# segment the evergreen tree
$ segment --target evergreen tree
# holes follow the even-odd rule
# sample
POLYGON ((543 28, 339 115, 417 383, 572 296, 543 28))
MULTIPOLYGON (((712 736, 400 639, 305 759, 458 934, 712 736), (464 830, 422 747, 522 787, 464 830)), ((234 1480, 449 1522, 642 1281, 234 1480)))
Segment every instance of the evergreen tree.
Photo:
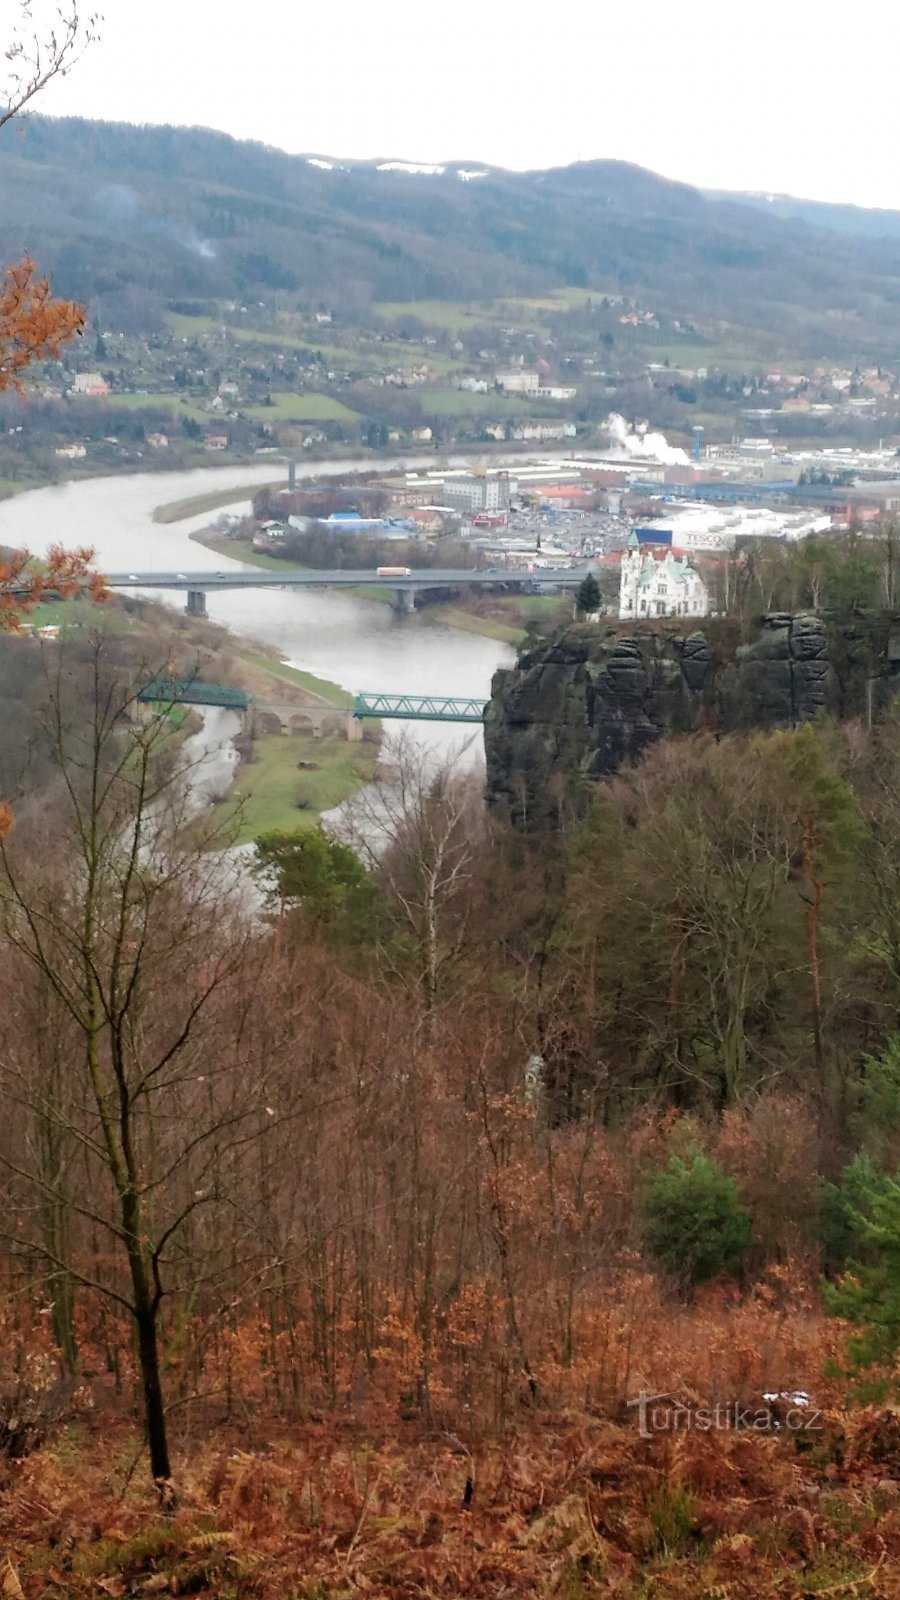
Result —
POLYGON ((837 1285, 825 1285, 826 1303, 833 1314, 843 1317, 861 1330, 851 1341, 849 1353, 852 1367, 859 1371, 877 1363, 893 1364, 900 1346, 900 1181, 875 1172, 861 1197, 858 1210, 851 1211, 850 1222, 869 1260, 849 1262, 847 1276, 837 1285))
POLYGON ((308 922, 351 943, 363 942, 374 933, 377 889, 357 856, 348 846, 329 838, 320 827, 289 832, 268 832, 257 838, 255 867, 272 905, 277 908, 279 929, 287 910, 301 908, 308 922))
POLYGON ((644 1191, 643 1206, 648 1245, 670 1273, 695 1285, 735 1266, 752 1240, 749 1216, 741 1204, 734 1180, 701 1151, 686 1159, 674 1154, 665 1168, 652 1175, 644 1191))
POLYGON ((588 572, 580 584, 576 592, 575 604, 577 613, 582 616, 595 613, 599 610, 601 599, 600 589, 596 578, 592 572, 588 572))

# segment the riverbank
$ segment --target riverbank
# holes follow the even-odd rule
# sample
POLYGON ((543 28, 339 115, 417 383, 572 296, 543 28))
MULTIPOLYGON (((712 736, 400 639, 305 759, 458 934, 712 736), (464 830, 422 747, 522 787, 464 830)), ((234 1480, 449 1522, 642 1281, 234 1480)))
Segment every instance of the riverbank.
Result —
MULTIPOLYGON (((307 695, 336 706, 348 707, 352 704, 353 696, 339 685, 298 668, 265 652, 261 647, 250 649, 241 647, 235 654, 245 665, 278 680, 292 684, 303 690, 307 695)), ((277 693, 273 685, 272 697, 277 699, 277 693)), ((302 709, 302 703, 298 703, 298 709, 302 709)))
POLYGON ((274 490, 282 487, 283 480, 279 478, 267 483, 251 483, 226 490, 218 489, 161 504, 154 509, 152 521, 164 525, 171 525, 249 499, 262 490, 274 490))
POLYGON ((291 832, 317 826, 323 813, 341 805, 374 777, 380 753, 376 735, 367 732, 359 743, 334 737, 319 739, 307 734, 265 734, 254 739, 250 759, 243 760, 228 793, 214 809, 213 817, 225 821, 233 815, 237 822, 235 844, 246 844, 267 831, 291 832))
MULTIPOLYGON (((184 595, 172 590, 153 592, 152 572, 246 570, 231 554, 214 553, 191 541, 191 533, 208 529, 217 514, 203 513, 167 525, 154 519, 156 508, 213 493, 229 499, 271 479, 279 467, 271 461, 255 467, 211 466, 196 472, 129 474, 24 493, 0 505, 0 544, 29 547, 40 559, 53 541, 93 547, 98 571, 146 571, 150 582, 144 598, 159 603, 147 617, 155 631, 146 658, 156 666, 171 631, 188 674, 212 647, 220 653, 218 680, 230 684, 255 665, 266 671, 266 688, 252 691, 259 700, 283 702, 307 693, 334 705, 359 692, 440 694, 487 700, 496 668, 512 664, 515 649, 506 640, 443 624, 428 608, 400 620, 388 605, 371 603, 343 590, 265 589, 208 591, 208 621, 193 624, 183 615, 184 595)), ((481 737, 464 744, 459 726, 412 720, 402 730, 417 748, 476 769, 482 760, 481 737)), ((297 466, 298 478, 323 473, 323 464, 304 461, 297 466)), ((343 460, 341 471, 362 470, 366 463, 343 460)), ((310 758, 317 761, 321 741, 316 741, 310 758)), ((249 509, 247 500, 232 509, 249 509)))
MULTIPOLYGON (((313 732, 260 732, 251 740, 234 711, 214 707, 198 712, 175 707, 168 718, 179 743, 184 743, 185 768, 190 772, 196 808, 225 825, 236 815, 238 844, 246 844, 268 830, 290 831, 317 825, 321 815, 351 798, 372 777, 379 755, 381 725, 376 721, 366 723, 363 740, 351 742, 336 732, 317 737, 313 732)), ((297 714, 330 706, 342 711, 352 706, 352 696, 337 684, 293 666, 268 652, 264 644, 242 639, 218 626, 195 620, 172 635, 172 648, 180 648, 188 672, 199 668, 202 678, 245 690, 263 711, 267 702, 296 707, 297 714)), ((138 671, 157 658, 171 620, 154 607, 94 603, 78 597, 41 604, 29 618, 30 627, 56 627, 62 635, 82 636, 98 630, 126 640, 138 671)))
MULTIPOLYGON (((380 723, 367 723, 362 741, 352 742, 335 734, 261 732, 241 743, 241 763, 212 816, 224 822, 233 815, 237 821, 236 844, 250 843, 265 831, 289 832, 318 825, 321 815, 346 802, 372 778, 380 751, 380 723)), ((302 670, 265 652, 265 647, 241 644, 235 649, 232 675, 260 706, 268 701, 296 703, 298 715, 307 707, 350 708, 353 697, 339 685, 302 670)))
MULTIPOLYGON (((246 845, 267 831, 290 831, 317 826, 322 814, 344 803, 373 777, 380 747, 380 725, 372 723, 359 743, 298 733, 262 733, 253 739, 212 814, 224 822, 234 816, 237 822, 236 845, 246 845)), ((242 686, 258 700, 283 698, 283 683, 303 692, 296 705, 299 712, 305 702, 350 707, 353 697, 337 684, 295 667, 259 648, 241 647, 235 650, 242 686)), ((153 522, 168 527, 252 498, 260 486, 246 483, 226 490, 218 489, 161 504, 153 510, 153 522)), ((278 568, 278 559, 253 550, 251 543, 192 534, 191 538, 217 554, 264 567, 278 568)), ((278 487, 279 480, 263 487, 278 487)))

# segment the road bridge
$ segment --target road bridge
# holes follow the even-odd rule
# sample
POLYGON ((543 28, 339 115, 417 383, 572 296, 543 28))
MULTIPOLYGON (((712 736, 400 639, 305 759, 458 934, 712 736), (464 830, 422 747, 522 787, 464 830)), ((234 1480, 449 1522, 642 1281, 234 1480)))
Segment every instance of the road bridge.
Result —
POLYGON ((491 568, 479 570, 459 569, 414 569, 402 576, 382 574, 372 569, 306 569, 286 566, 283 571, 237 567, 233 570, 190 572, 168 570, 105 574, 104 582, 114 590, 180 590, 186 592, 188 614, 205 616, 207 594, 237 589, 334 588, 379 588, 393 592, 395 608, 401 611, 413 610, 415 593, 432 589, 474 587, 508 589, 577 588, 591 567, 588 562, 575 566, 538 568, 533 572, 491 568))

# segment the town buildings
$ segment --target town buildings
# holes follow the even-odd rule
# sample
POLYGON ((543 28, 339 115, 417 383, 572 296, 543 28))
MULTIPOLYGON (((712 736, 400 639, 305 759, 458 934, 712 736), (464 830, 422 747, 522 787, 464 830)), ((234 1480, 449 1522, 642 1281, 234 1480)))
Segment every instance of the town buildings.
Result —
POLYGON ((464 514, 482 512, 507 512, 510 504, 510 481, 508 471, 495 472, 454 474, 444 479, 442 493, 442 504, 464 514))

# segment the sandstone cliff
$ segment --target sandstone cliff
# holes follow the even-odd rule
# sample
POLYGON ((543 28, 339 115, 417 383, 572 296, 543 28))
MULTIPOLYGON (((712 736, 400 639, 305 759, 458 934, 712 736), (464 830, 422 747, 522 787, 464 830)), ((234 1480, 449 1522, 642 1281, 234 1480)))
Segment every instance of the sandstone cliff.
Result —
POLYGON ((706 729, 727 733, 801 723, 829 713, 840 718, 877 715, 900 681, 900 619, 886 615, 841 620, 810 614, 773 614, 760 619, 749 642, 739 643, 737 624, 724 618, 679 627, 675 624, 600 626, 576 625, 522 654, 516 667, 496 672, 485 720, 488 800, 527 828, 539 824, 560 809, 583 808, 592 782, 611 775, 662 736, 706 729))

